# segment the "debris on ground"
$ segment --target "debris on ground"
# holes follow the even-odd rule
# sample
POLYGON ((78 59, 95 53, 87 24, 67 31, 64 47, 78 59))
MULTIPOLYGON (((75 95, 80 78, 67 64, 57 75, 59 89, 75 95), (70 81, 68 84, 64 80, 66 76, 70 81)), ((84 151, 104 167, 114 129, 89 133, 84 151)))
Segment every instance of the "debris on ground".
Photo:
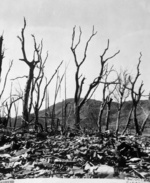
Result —
POLYGON ((149 173, 150 165, 150 142, 148 137, 126 135, 126 136, 121 135, 116 138, 115 136, 110 134, 96 135, 91 136, 87 135, 75 136, 70 137, 66 136, 59 135, 55 136, 49 136, 48 134, 40 135, 42 134, 27 133, 23 135, 18 133, 19 134, 13 134, 10 136, 2 135, 0 142, 0 180, 13 179, 38 178, 50 177, 69 178, 113 178, 124 179, 128 177, 139 178, 145 180, 150 180, 150 171, 149 173))

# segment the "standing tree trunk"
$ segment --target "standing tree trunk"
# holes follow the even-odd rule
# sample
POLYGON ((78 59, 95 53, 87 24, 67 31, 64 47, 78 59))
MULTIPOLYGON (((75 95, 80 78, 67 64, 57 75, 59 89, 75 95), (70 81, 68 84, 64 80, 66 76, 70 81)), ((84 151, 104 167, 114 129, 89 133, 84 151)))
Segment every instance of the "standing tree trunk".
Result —
POLYGON ((14 126, 13 126, 15 130, 17 122, 18 112, 18 103, 17 106, 15 102, 14 105, 15 113, 14 126))
POLYGON ((0 36, 0 82, 1 80, 2 66, 3 59, 4 57, 3 44, 3 36, 0 36))
POLYGON ((118 109, 117 119, 116 126, 116 136, 118 134, 119 130, 119 122, 121 114, 122 104, 123 103, 120 103, 118 109))
POLYGON ((35 108, 34 108, 34 114, 35 114, 35 131, 40 132, 43 131, 43 126, 42 126, 43 125, 38 122, 39 121, 39 109, 38 109, 38 106, 35 106, 35 108), (38 127, 40 127, 38 128, 38 127), (39 129, 40 128, 40 129, 39 129))
POLYGON ((87 52, 88 46, 91 40, 96 34, 97 32, 94 31, 94 26, 92 33, 90 37, 86 43, 84 50, 83 57, 79 63, 79 61, 76 53, 76 49, 77 49, 81 41, 81 38, 82 32, 80 27, 80 31, 78 41, 75 45, 74 41, 75 43, 75 32, 76 34, 75 27, 73 29, 72 39, 71 50, 73 54, 75 64, 76 68, 75 77, 75 86, 74 105, 74 115, 75 125, 78 131, 79 129, 80 131, 80 111, 83 106, 88 99, 92 96, 95 91, 95 88, 99 85, 106 74, 106 62, 116 56, 119 52, 119 51, 114 54, 114 55, 104 59, 104 57, 109 48, 109 41, 108 39, 107 47, 104 51, 102 55, 100 57, 100 62, 101 66, 100 71, 97 77, 90 83, 88 88, 83 98, 81 100, 81 96, 83 88, 84 82, 86 78, 82 76, 81 72, 80 74, 80 69, 82 65, 85 61, 87 56, 87 52))
POLYGON ((0 95, 0 101, 1 99, 1 98, 4 92, 6 86, 7 80, 8 75, 11 69, 13 62, 14 61, 11 61, 7 72, 5 76, 3 86, 1 85, 2 77, 1 78, 2 72, 3 61, 4 55, 3 40, 3 36, 0 36, 0 90, 1 88, 0 95))
POLYGON ((100 110, 99 111, 97 124, 99 133, 103 132, 102 131, 102 118, 105 106, 106 106, 106 102, 104 101, 103 101, 100 106, 100 110))
POLYGON ((120 71, 120 74, 118 74, 118 82, 119 84, 117 85, 115 90, 113 94, 118 104, 117 118, 116 123, 116 137, 117 135, 118 134, 120 125, 119 125, 121 114, 122 108, 126 100, 129 96, 130 92, 129 93, 129 89, 125 88, 129 85, 129 76, 126 70, 124 71, 120 71))
POLYGON ((36 63, 32 62, 28 65, 29 67, 29 75, 26 85, 24 94, 23 109, 23 119, 27 122, 29 122, 29 114, 30 116, 29 109, 29 99, 31 87, 32 82, 34 78, 34 74, 35 64, 36 63))
MULTIPOLYGON (((109 70, 108 68, 108 64, 105 69, 105 76, 104 74, 105 79, 103 83, 104 84, 103 88, 102 97, 102 101, 100 107, 98 118, 97 122, 98 128, 99 133, 101 133, 102 129, 102 123, 101 125, 102 121, 102 117, 105 107, 109 101, 106 100, 109 100, 111 95, 114 91, 115 90, 109 91, 109 86, 113 84, 114 85, 116 86, 117 85, 116 80, 114 81, 109 82, 107 81, 110 73, 113 71, 113 65, 109 70), (108 93, 109 92, 107 96, 106 97, 106 92, 108 89, 108 93)), ((114 90, 116 88, 115 86, 114 90)), ((108 115, 109 117, 109 114, 108 115)))
POLYGON ((110 110, 113 99, 112 98, 108 98, 110 99, 106 99, 108 100, 106 106, 107 104, 107 108, 106 121, 106 132, 109 128, 110 114, 110 110))
POLYGON ((80 129, 80 107, 78 105, 74 107, 74 113, 75 121, 75 125, 76 129, 80 129))
POLYGON ((132 81, 130 76, 129 79, 131 86, 130 91, 131 89, 131 96, 133 104, 133 115, 135 116, 133 116, 136 132, 136 134, 140 135, 141 134, 138 122, 137 115, 137 107, 141 98, 142 95, 144 91, 142 91, 143 83, 143 81, 140 85, 138 89, 138 92, 135 91, 135 85, 139 76, 140 76, 139 66, 140 66, 142 54, 140 53, 139 61, 137 67, 137 73, 133 81, 132 81))
POLYGON ((140 131, 137 117, 137 105, 134 105, 133 113, 133 117, 135 125, 136 130, 136 134, 140 135, 140 131))
MULTIPOLYGON (((34 78, 34 70, 36 66, 39 62, 39 60, 37 61, 35 61, 35 52, 33 55, 33 61, 29 62, 26 55, 25 44, 25 40, 24 33, 26 26, 26 21, 24 18, 24 27, 22 29, 21 33, 21 37, 18 36, 19 39, 21 43, 22 55, 23 53, 23 59, 18 59, 26 63, 29 68, 28 80, 27 81, 24 94, 23 107, 23 124, 26 128, 26 126, 29 121, 29 116, 30 112, 29 107, 29 98, 31 89, 31 85, 34 78)), ((36 50, 35 51, 36 53, 36 50)))
POLYGON ((133 110, 133 106, 132 106, 128 116, 127 121, 125 128, 122 133, 123 134, 125 134, 128 128, 130 123, 133 110))

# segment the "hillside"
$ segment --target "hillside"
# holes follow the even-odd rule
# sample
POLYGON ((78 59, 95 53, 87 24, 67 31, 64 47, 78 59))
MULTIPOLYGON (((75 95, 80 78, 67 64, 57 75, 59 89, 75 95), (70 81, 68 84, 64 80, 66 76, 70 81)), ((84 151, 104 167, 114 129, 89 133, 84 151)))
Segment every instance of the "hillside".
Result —
MULTIPOLYGON (((81 125, 83 128, 94 129, 92 130, 97 129, 97 122, 99 110, 101 102, 93 99, 90 99, 83 107, 81 111, 81 125)), ((150 101, 146 100, 142 100, 139 105, 138 108, 137 116, 139 121, 140 126, 144 120, 149 112, 150 110, 150 101)), ((126 101, 128 102, 125 102, 122 109, 120 123, 120 127, 121 131, 123 130, 126 125, 126 123, 130 109, 131 109, 132 102, 130 101, 126 101)), ((73 104, 73 99, 68 99, 66 100, 67 106, 67 118, 66 116, 67 122, 67 126, 73 128, 74 123, 73 104)), ((115 129, 116 122, 117 116, 117 108, 118 104, 116 102, 112 102, 111 108, 110 121, 109 125, 110 129, 115 129)), ((56 104, 55 109, 55 116, 56 120, 59 119, 59 123, 62 123, 62 119, 64 119, 64 114, 62 114, 62 111, 64 111, 64 101, 56 104)), ((45 121, 45 110, 41 110, 39 113, 39 121, 44 127, 45 121)), ((150 116, 147 121, 147 123, 145 127, 145 132, 148 133, 150 124, 150 116)), ((102 124, 105 129, 106 112, 105 108, 104 113, 102 119, 102 124)), ((51 116, 51 113, 53 106, 50 106, 46 111, 48 115, 49 116, 51 116)), ((17 127, 20 126, 21 122, 21 118, 19 117, 18 116, 17 127)), ((134 129, 134 125, 133 120, 131 120, 130 129, 134 129)), ((47 118, 46 118, 48 125, 51 123, 51 117, 49 117, 47 118)), ((33 118, 34 114, 31 114, 31 118, 33 118)), ((12 120, 12 126, 13 124, 13 120, 12 120)))
MULTIPOLYGON (((97 127, 97 122, 99 110, 101 102, 93 99, 90 99, 83 107, 81 113, 81 126, 87 128, 92 129, 96 129, 97 127)), ((137 113, 139 122, 141 125, 143 121, 146 117, 150 110, 150 101, 146 100, 142 100, 140 103, 140 105, 138 107, 138 111, 137 113)), ((123 129, 126 124, 126 123, 130 109, 131 109, 132 102, 130 101, 128 101, 124 103, 122 110, 120 124, 121 130, 123 129)), ((73 121, 73 99, 68 99, 67 98, 66 103, 68 103, 67 110, 67 122, 68 126, 73 127, 74 122, 73 121)), ((111 108, 110 123, 110 127, 111 129, 115 129, 116 120, 117 116, 117 108, 118 104, 116 102, 112 102, 111 108)), ((60 119, 60 121, 62 120, 63 116, 62 111, 63 111, 62 107, 64 107, 64 102, 60 102, 56 104, 55 109, 56 117, 60 119)), ((105 108, 103 116, 102 121, 103 126, 105 126, 106 110, 105 108)), ((45 117, 45 110, 41 110, 39 116, 43 117, 44 115, 45 117)), ((149 117, 146 125, 146 129, 145 130, 150 126, 150 117, 149 117)), ((132 122, 131 120, 130 128, 134 128, 133 120, 132 122)), ((52 105, 47 111, 52 111, 52 105)))

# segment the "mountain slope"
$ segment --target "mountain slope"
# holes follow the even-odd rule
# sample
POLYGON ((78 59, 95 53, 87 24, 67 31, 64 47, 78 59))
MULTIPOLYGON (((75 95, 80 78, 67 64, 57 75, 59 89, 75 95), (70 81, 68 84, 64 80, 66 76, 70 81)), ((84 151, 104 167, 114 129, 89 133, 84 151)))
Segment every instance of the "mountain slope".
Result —
MULTIPOLYGON (((99 110, 101 102, 93 99, 90 99, 82 108, 80 116, 81 116, 81 127, 93 130, 97 129, 97 122, 99 110)), ((148 100, 141 100, 137 110, 137 116, 139 123, 140 126, 150 112, 150 101, 148 100)), ((132 101, 126 101, 123 106, 121 113, 120 124, 119 122, 120 130, 121 131, 125 128, 128 116, 132 105, 132 101)), ((67 117, 66 115, 67 126, 73 128, 74 126, 74 122, 73 103, 73 99, 68 99, 66 100, 67 108, 67 117)), ((54 106, 50 106, 46 111, 42 109, 39 113, 39 121, 43 126, 44 128, 45 124, 46 120, 49 127, 50 126, 52 119, 51 114, 53 107, 54 106), (45 112, 50 116, 45 118, 45 112)), ((64 119, 64 101, 56 104, 55 109, 55 124, 61 124, 64 119)), ((117 117, 117 108, 118 104, 116 102, 112 102, 110 115, 109 126, 110 130, 115 130, 116 123, 117 117)), ((150 128, 150 116, 149 116, 146 124, 144 132, 149 134, 150 128)), ((105 130, 106 111, 106 109, 105 108, 102 118, 102 125, 105 130)), ((132 119, 129 128, 133 130, 134 128, 134 123, 132 119)), ((17 126, 18 128, 21 124, 21 119, 22 118, 18 117, 17 126)), ((34 116, 34 114, 31 114, 31 120, 34 116)), ((13 121, 15 120, 12 120, 12 127, 13 125, 13 121)))
MULTIPOLYGON (((97 122, 99 110, 101 102, 93 99, 90 99, 83 107, 81 111, 81 126, 86 128, 93 129, 97 129, 97 122)), ((146 117, 148 114, 150 110, 150 101, 148 100, 142 100, 139 105, 138 108, 137 113, 137 117, 139 121, 140 126, 146 117)), ((121 130, 123 130, 126 124, 126 123, 130 109, 131 109, 132 103, 131 101, 128 101, 124 103, 121 113, 120 126, 121 130)), ((73 108, 73 99, 67 99, 66 102, 68 104, 67 109, 67 125, 71 127, 73 127, 74 122, 73 117, 74 119, 73 108)), ((112 102, 111 109, 110 120, 109 125, 111 129, 115 129, 116 122, 117 118, 117 109, 118 105, 116 102, 112 102)), ((64 102, 60 102, 56 104, 55 108, 55 112, 56 118, 59 118, 61 122, 63 118, 62 110, 63 111, 64 106, 64 102)), ((105 126, 106 114, 106 110, 105 108, 104 113, 102 119, 102 124, 104 128, 105 126)), ((146 127, 147 129, 150 125, 150 116, 147 121, 146 127)), ((40 112, 39 116, 45 116, 45 110, 41 111, 40 112)), ((134 128, 134 124, 132 119, 131 121, 130 128, 134 128)), ((49 111, 52 111, 52 105, 49 109, 49 111)))

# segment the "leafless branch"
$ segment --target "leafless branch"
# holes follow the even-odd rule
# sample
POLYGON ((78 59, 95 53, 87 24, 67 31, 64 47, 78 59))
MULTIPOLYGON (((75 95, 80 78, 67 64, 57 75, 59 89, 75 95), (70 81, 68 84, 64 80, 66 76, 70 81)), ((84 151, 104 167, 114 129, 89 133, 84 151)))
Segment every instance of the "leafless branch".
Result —
MULTIPOLYGON (((41 106, 42 105, 43 102, 45 97, 46 91, 48 86, 51 82, 59 69, 63 62, 62 60, 61 62, 57 68, 52 76, 49 80, 44 89, 43 96, 41 100, 41 106)), ((40 109, 41 107, 40 105, 40 109)))
POLYGON ((23 47, 21 47, 23 55, 24 58, 19 60, 26 62, 26 64, 29 64, 29 62, 26 55, 25 48, 25 42, 24 33, 26 26, 26 20, 24 17, 24 27, 22 29, 21 34, 21 38, 19 35, 18 37, 21 43, 21 46, 23 47))
POLYGON ((0 94, 0 100, 4 92, 6 86, 7 80, 8 75, 11 69, 13 64, 13 59, 10 63, 8 70, 5 77, 3 88, 0 94))
POLYGON ((28 76, 24 75, 25 76, 21 76, 11 79, 12 80, 20 79, 24 78, 28 78, 28 76))
POLYGON ((74 46, 75 33, 76 31, 75 32, 75 27, 73 28, 72 39, 71 50, 73 54, 75 63, 77 67, 80 67, 82 65, 86 58, 86 55, 89 43, 91 41, 92 37, 94 37, 97 33, 98 32, 94 32, 94 27, 92 33, 92 34, 86 43, 86 45, 84 51, 84 55, 82 60, 79 64, 77 60, 76 50, 79 45, 81 41, 82 32, 80 27, 79 30, 80 32, 79 37, 77 44, 74 46))

